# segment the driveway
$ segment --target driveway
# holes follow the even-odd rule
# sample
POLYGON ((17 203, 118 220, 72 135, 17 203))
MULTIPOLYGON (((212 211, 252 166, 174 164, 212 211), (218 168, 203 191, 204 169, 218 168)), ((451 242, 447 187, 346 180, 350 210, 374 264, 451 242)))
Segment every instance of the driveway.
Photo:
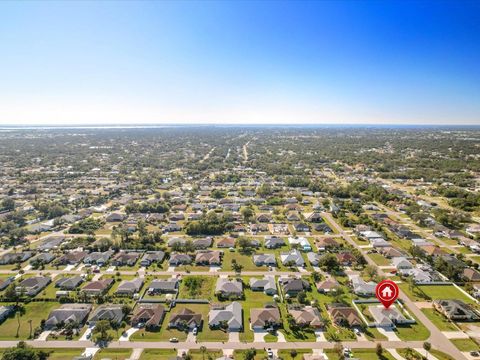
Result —
POLYGON ((326 341, 326 339, 323 331, 321 330, 317 330, 315 331, 316 341, 318 342, 322 341, 326 341))
POLYGON ((277 338, 277 342, 287 342, 285 337, 283 333, 277 330, 276 332, 277 338))
POLYGON ((382 334, 387 337, 389 341, 401 341, 396 334, 392 329, 387 329, 379 327, 375 328, 382 334))
POLYGON ((229 337, 228 342, 231 343, 236 343, 240 342, 239 337, 239 332, 233 332, 233 331, 228 333, 229 337))
POLYGON ((100 350, 99 347, 95 347, 91 348, 86 348, 84 352, 82 354, 83 356, 88 357, 90 356, 92 358, 94 357, 96 353, 100 350))
POLYGON ((142 348, 135 348, 137 349, 133 349, 132 354, 131 354, 129 359, 127 360, 136 360, 140 359, 142 353, 144 349, 142 348))
POLYGON ((209 271, 210 272, 216 272, 221 270, 221 267, 219 266, 210 266, 209 271))
POLYGON ((139 331, 139 328, 133 327, 125 331, 125 333, 120 337, 119 341, 129 341, 129 339, 135 332, 139 331))
POLYGON ((88 336, 91 334, 94 327, 93 325, 92 327, 88 327, 85 332, 80 338, 79 340, 82 341, 88 340, 88 336))
POLYGON ((186 342, 196 342, 196 337, 193 333, 193 331, 189 331, 187 337, 186 342))
POLYGON ((265 330, 254 330, 254 342, 264 342, 264 338, 267 333, 265 330))
POLYGON ((34 340, 38 341, 46 341, 47 337, 50 335, 51 331, 49 329, 48 331, 44 331, 39 335, 37 339, 34 340))

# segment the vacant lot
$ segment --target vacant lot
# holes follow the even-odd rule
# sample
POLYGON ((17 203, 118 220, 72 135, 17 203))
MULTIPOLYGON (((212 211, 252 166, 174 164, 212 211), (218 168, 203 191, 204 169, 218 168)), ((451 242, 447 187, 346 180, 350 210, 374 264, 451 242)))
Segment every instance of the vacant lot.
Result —
POLYGON ((30 332, 30 325, 29 321, 31 320, 31 328, 33 333, 34 329, 40 325, 42 319, 47 319, 51 310, 60 306, 60 304, 55 302, 33 302, 24 305, 24 314, 20 313, 20 327, 18 321, 17 314, 13 314, 0 325, 0 340, 18 340, 16 339, 24 340, 28 339, 30 332), (18 338, 16 336, 18 328, 18 338))

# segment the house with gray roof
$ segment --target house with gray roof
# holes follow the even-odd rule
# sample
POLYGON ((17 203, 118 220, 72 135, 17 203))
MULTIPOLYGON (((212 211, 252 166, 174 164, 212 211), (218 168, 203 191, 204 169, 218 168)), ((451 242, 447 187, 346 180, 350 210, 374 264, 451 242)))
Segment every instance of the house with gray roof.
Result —
POLYGON ((275 236, 265 236, 264 247, 269 249, 273 249, 281 247, 285 245, 286 244, 284 240, 282 238, 275 236))
POLYGON ((373 317, 375 321, 375 325, 379 327, 388 328, 395 328, 399 324, 405 324, 413 322, 411 319, 407 319, 396 307, 390 307, 386 309, 381 305, 379 306, 370 306, 369 310, 373 317))
POLYGON ((159 264, 163 261, 165 257, 165 253, 162 251, 147 251, 143 256, 140 262, 141 267, 142 266, 147 267, 155 263, 159 264))
POLYGON ((281 261, 283 265, 288 266, 288 265, 299 266, 303 267, 305 264, 304 260, 301 253, 298 250, 294 249, 288 252, 282 252, 280 255, 281 261))
POLYGON ((0 257, 0 265, 12 264, 17 263, 21 263, 31 258, 34 254, 34 252, 30 251, 24 251, 22 252, 12 252, 6 253, 1 256, 0 257))
POLYGON ((269 275, 265 275, 264 278, 260 279, 255 278, 251 278, 249 284, 252 291, 262 291, 266 294, 269 295, 273 295, 277 294, 277 289, 274 276, 269 275))
POLYGON ((115 292, 116 295, 123 296, 132 296, 139 293, 142 287, 144 282, 142 278, 136 278, 132 280, 126 280, 122 281, 118 287, 115 292))
POLYGON ((122 305, 112 305, 106 304, 98 307, 93 313, 88 321, 89 324, 92 325, 101 320, 106 320, 112 323, 120 324, 123 320, 124 316, 122 305))
POLYGON ((154 280, 149 284, 147 292, 149 295, 162 294, 174 294, 178 292, 179 284, 179 283, 178 279, 171 278, 173 279, 158 279, 154 280))
POLYGON ((450 320, 455 321, 476 321, 480 320, 480 314, 471 306, 467 304, 460 300, 452 299, 433 300, 433 306, 436 310, 442 314, 450 320))
POLYGON ((73 290, 77 288, 81 283, 83 283, 84 279, 82 276, 78 275, 77 276, 67 277, 63 277, 59 279, 55 282, 55 287, 57 287, 63 290, 73 290))
POLYGON ((225 323, 225 329, 229 331, 241 331, 243 328, 242 307, 240 303, 235 301, 230 304, 226 306, 223 305, 217 306, 214 305, 211 309, 209 313, 209 326, 212 328, 218 328, 224 326, 225 323))
POLYGON ((112 266, 134 266, 141 254, 141 253, 133 251, 121 251, 115 255, 111 262, 112 266))
POLYGON ((29 261, 30 264, 36 264, 34 263, 41 264, 47 264, 51 262, 55 257, 53 254, 47 252, 43 252, 41 253, 40 253, 31 258, 29 261))
POLYGON ((11 306, 0 306, 0 323, 1 323, 15 311, 15 309, 13 305, 11 306))
POLYGON ((360 276, 356 275, 350 277, 350 279, 353 290, 353 291, 356 295, 363 296, 374 296, 375 294, 376 283, 372 281, 368 282, 368 283, 363 280, 360 276))
POLYGON ((103 266, 109 261, 110 257, 114 254, 114 250, 108 250, 104 252, 93 252, 89 254, 84 257, 83 262, 86 264, 95 264, 99 266, 103 266))
POLYGON ((227 298, 236 298, 238 299, 243 297, 243 285, 242 281, 235 279, 230 280, 226 278, 218 278, 215 290, 215 294, 220 297, 227 298))
POLYGON ((93 306, 89 304, 64 304, 59 308, 51 311, 45 323, 45 329, 47 330, 58 327, 60 323, 61 324, 76 323, 81 327, 85 322, 93 306))
POLYGON ((318 266, 319 264, 320 258, 319 254, 312 252, 308 252, 307 254, 307 258, 312 266, 318 266))
POLYGON ((253 257, 253 261, 256 266, 277 266, 277 264, 276 259, 274 254, 254 254, 253 257))
POLYGON ((34 296, 41 292, 51 281, 51 278, 46 276, 32 276, 34 277, 27 278, 20 282, 20 283, 15 289, 18 295, 24 294, 22 295, 34 296))

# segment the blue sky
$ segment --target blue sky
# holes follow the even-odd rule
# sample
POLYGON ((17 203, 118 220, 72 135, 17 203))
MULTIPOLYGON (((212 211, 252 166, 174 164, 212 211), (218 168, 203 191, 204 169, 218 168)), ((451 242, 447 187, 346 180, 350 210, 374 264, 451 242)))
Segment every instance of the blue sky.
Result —
POLYGON ((480 1, 418 1, 226 2, 87 2, 0 2, 0 124, 63 124, 190 123, 341 123, 480 124, 480 1))

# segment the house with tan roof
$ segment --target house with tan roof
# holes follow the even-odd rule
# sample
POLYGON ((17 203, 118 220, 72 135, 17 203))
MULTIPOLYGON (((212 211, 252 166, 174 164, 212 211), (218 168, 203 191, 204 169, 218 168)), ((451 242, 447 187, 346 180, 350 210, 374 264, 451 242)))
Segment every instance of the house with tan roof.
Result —
POLYGON ((324 322, 321 317, 320 311, 316 307, 308 306, 301 307, 297 306, 293 306, 287 310, 290 315, 291 315, 295 322, 298 326, 303 327, 320 328, 324 326, 324 322))
POLYGON ((277 328, 282 325, 281 320, 279 309, 275 306, 260 308, 254 308, 250 310, 250 318, 251 328, 254 330, 260 330, 270 328, 277 328))

